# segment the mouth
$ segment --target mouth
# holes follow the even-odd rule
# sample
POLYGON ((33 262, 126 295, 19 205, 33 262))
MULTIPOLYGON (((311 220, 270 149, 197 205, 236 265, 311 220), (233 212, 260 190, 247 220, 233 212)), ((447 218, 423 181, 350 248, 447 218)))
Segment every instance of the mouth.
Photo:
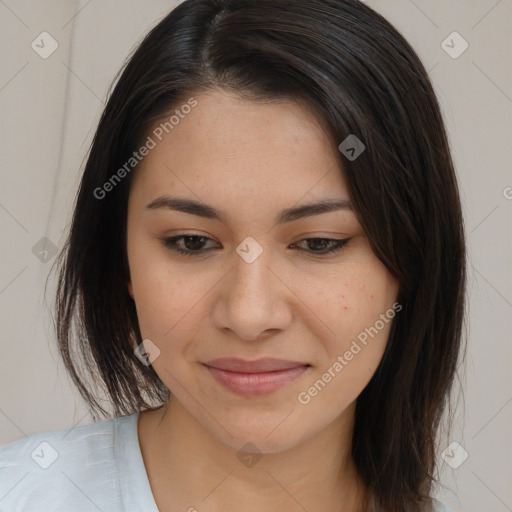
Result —
POLYGON ((217 382, 235 394, 249 397, 263 395, 273 392, 294 381, 312 366, 307 363, 269 358, 265 358, 254 361, 249 361, 233 358, 222 358, 202 363, 217 382))

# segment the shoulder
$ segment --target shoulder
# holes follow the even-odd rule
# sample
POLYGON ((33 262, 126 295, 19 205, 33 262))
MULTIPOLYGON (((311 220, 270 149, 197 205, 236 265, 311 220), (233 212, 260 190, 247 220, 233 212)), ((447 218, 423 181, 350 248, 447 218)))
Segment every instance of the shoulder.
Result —
POLYGON ((435 512, 453 512, 448 507, 439 501, 435 499, 433 500, 435 512))
POLYGON ((74 427, 68 429, 34 434, 0 447, 0 512, 9 512, 45 510, 64 510, 72 505, 74 511, 90 510, 95 495, 115 496, 117 470, 114 449, 114 436, 126 424, 135 421, 137 414, 122 417, 74 427), (83 502, 83 509, 79 504, 83 502))

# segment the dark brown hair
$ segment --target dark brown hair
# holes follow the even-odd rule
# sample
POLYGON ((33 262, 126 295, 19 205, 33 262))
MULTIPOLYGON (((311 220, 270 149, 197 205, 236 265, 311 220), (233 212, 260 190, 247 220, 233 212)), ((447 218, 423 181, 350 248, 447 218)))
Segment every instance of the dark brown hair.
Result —
POLYGON ((376 255, 399 281, 398 301, 404 309, 394 319, 385 353, 376 372, 357 400, 352 455, 371 497, 372 511, 409 512, 430 510, 435 467, 436 437, 462 351, 465 278, 465 248, 462 217, 455 173, 440 109, 426 70, 410 45, 382 16, 357 0, 185 0, 153 28, 129 58, 110 95, 91 146, 77 197, 69 238, 58 260, 59 274, 55 318, 59 347, 67 368, 95 418, 109 414, 99 402, 104 391, 116 417, 165 403, 170 393, 151 366, 142 365, 133 352, 141 340, 135 307, 126 290, 129 273, 126 252, 127 203, 132 173, 119 182, 104 200, 93 195, 141 144, 152 121, 166 115, 192 94, 221 87, 254 101, 293 99, 307 103, 322 121, 337 144, 354 133, 367 147, 353 162, 339 152, 351 200, 376 255))

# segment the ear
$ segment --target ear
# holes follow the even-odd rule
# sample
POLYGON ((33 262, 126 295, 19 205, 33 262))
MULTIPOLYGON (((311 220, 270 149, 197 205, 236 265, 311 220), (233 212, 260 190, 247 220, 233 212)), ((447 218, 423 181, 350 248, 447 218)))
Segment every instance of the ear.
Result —
POLYGON ((129 294, 133 300, 134 297, 133 290, 133 289, 131 281, 128 281, 127 286, 129 294))

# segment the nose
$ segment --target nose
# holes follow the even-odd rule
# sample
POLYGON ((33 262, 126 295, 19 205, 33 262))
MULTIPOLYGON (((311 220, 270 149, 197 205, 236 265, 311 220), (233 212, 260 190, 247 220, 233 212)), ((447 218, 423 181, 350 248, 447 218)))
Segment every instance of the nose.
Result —
POLYGON ((293 295, 282 281, 284 281, 273 268, 269 250, 264 250, 257 259, 249 263, 241 257, 235 253, 233 268, 226 276, 217 290, 216 302, 213 311, 213 321, 217 328, 229 332, 238 338, 247 341, 253 341, 268 336, 286 328, 292 320, 291 302, 287 300, 288 294, 293 295))

